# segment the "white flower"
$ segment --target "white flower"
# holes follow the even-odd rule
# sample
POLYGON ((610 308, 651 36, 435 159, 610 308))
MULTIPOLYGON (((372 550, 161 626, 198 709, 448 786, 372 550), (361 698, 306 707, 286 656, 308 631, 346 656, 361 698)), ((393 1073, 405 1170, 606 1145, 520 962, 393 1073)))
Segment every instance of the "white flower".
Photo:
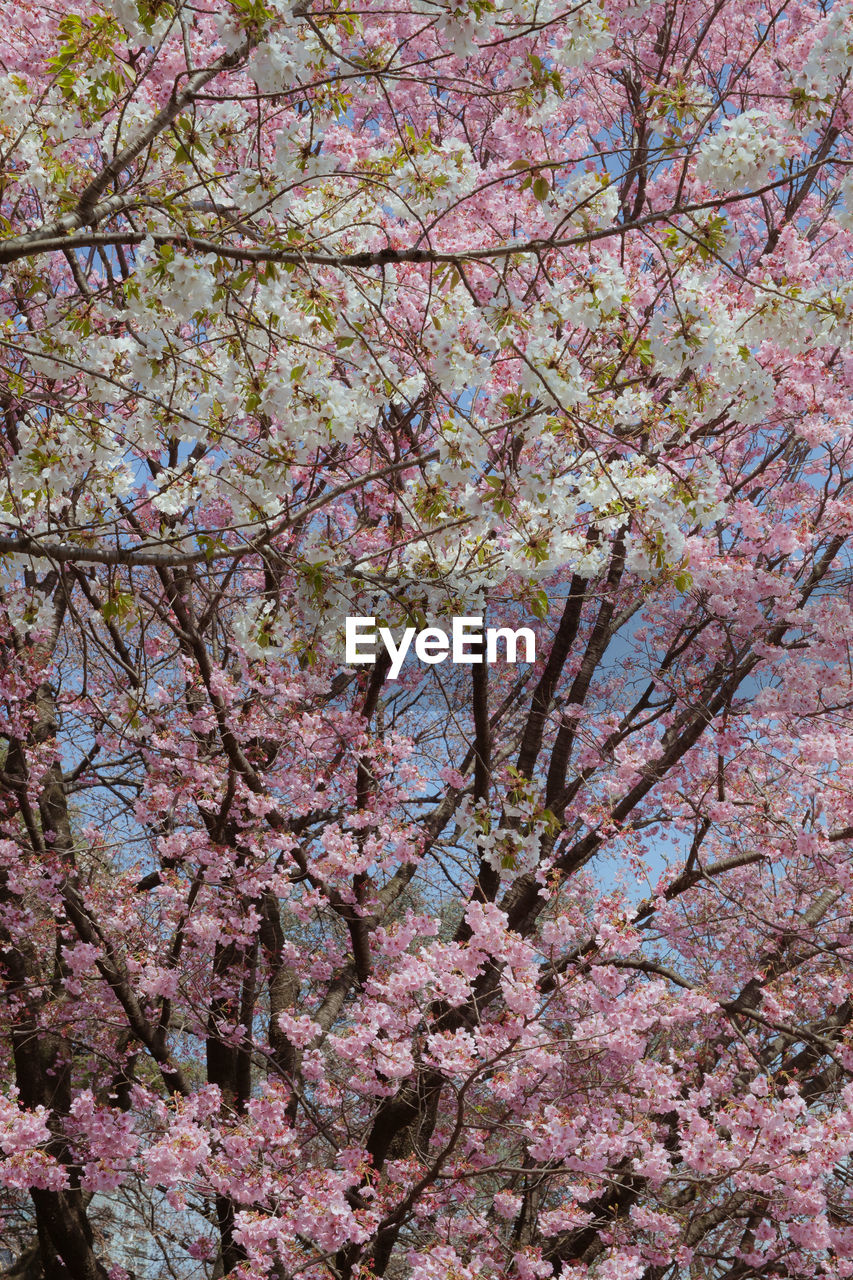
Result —
POLYGON ((840 199, 835 208, 835 220, 842 229, 849 232, 853 232, 853 171, 848 171, 848 175, 842 183, 839 194, 840 199))
POLYGON ((737 186, 756 187, 767 181, 773 169, 786 156, 785 146, 774 136, 772 123, 765 112, 753 109, 733 118, 724 120, 716 133, 706 136, 700 145, 696 167, 696 177, 699 182, 721 189, 728 189, 737 186))

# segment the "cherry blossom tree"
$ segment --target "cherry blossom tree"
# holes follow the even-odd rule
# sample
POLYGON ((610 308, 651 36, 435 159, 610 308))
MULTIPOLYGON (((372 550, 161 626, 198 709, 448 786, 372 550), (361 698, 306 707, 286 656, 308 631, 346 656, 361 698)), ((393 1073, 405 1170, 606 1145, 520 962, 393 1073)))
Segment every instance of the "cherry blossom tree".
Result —
POLYGON ((853 4, 804 0, 298 0, 8 0, 0 49, 0 317, 3 468, 0 492, 0 1245, 7 1275, 29 1280, 322 1280, 549 1280, 738 1280, 853 1276, 853 575, 853 346, 853 4), (536 661, 445 663, 346 662, 345 623, 355 616, 400 633, 470 616, 535 633, 536 661))

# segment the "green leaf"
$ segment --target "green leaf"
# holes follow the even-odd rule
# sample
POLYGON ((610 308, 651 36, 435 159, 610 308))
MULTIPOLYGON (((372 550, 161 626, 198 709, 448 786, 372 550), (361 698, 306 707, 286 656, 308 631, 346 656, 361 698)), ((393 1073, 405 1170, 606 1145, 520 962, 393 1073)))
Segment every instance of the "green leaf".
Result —
POLYGON ((118 593, 100 607, 103 619, 108 622, 112 620, 122 623, 132 611, 134 599, 131 593, 118 593))
POLYGON ((548 617, 549 609, 549 603, 547 593, 543 590, 539 590, 534 594, 532 604, 532 611, 535 617, 543 620, 548 617))
POLYGON ((643 339, 636 343, 635 348, 635 354, 644 367, 649 367, 655 362, 652 354, 650 341, 643 339))

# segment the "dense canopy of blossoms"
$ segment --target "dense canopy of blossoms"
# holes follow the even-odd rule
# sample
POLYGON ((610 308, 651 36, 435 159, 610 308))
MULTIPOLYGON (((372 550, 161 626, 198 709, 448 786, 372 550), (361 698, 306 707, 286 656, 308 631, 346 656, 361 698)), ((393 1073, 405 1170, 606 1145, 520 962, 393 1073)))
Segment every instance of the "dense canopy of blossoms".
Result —
POLYGON ((476 1280, 841 1280, 853 1276, 853 427, 853 3, 781 0, 6 0, 0 42, 0 579, 0 1257, 17 1280, 476 1280), (536 662, 346 665, 345 621, 359 615, 397 632, 471 615, 536 634, 536 662))

